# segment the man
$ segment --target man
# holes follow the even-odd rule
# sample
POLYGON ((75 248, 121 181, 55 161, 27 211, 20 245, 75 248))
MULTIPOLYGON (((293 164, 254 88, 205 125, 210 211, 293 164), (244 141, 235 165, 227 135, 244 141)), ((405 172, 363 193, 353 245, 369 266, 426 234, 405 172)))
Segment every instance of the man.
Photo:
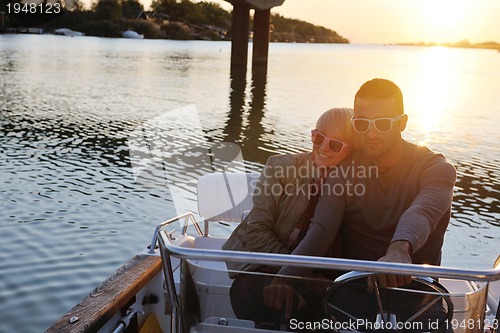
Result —
MULTIPOLYGON (((360 149, 339 165, 339 171, 327 179, 306 236, 292 254, 322 256, 339 231, 342 242, 342 256, 346 258, 390 262, 440 265, 441 249, 445 232, 449 222, 453 190, 456 178, 456 169, 441 155, 403 140, 401 133, 405 130, 408 118, 404 113, 403 98, 400 88, 390 80, 374 79, 363 84, 355 96, 352 124, 358 138, 360 149)), ((290 293, 283 293, 278 283, 264 290, 266 304, 273 308, 280 308, 282 304, 290 304, 290 293)), ((399 275, 378 275, 378 282, 380 286, 401 287, 411 282, 411 278, 399 275)), ((280 275, 303 275, 305 270, 294 267, 282 267, 280 275)))

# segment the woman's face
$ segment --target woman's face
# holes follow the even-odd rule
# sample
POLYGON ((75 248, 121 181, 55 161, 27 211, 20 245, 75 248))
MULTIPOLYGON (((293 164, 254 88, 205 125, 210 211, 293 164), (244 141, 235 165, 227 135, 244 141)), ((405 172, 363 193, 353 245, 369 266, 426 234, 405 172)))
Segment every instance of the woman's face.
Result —
POLYGON ((331 167, 337 165, 349 156, 352 151, 352 147, 351 143, 341 136, 333 129, 322 127, 313 130, 312 135, 313 146, 312 151, 314 162, 317 167, 331 167))

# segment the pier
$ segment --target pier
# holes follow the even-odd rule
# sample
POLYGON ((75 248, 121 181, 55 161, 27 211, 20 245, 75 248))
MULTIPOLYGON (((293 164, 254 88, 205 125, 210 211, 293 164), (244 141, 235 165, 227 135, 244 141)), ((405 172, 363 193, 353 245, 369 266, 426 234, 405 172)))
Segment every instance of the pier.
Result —
POLYGON ((282 5, 285 0, 225 0, 233 5, 232 26, 231 67, 247 67, 249 34, 250 10, 254 10, 253 44, 252 57, 252 66, 255 67, 259 66, 266 67, 268 59, 268 52, 270 36, 270 12, 271 8, 282 5))

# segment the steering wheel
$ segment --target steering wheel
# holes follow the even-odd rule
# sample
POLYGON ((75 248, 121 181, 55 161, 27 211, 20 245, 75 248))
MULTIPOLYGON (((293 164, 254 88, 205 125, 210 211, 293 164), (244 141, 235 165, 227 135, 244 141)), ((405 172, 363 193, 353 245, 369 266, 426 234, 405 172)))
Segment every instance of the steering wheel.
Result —
POLYGON ((413 277, 411 284, 403 288, 387 287, 379 287, 373 273, 351 271, 337 278, 334 283, 326 292, 323 302, 324 311, 332 321, 332 325, 336 331, 345 330, 365 332, 376 330, 388 332, 426 332, 438 333, 447 327, 453 316, 453 305, 448 290, 436 281, 428 277, 413 277), (371 293, 367 291, 367 284, 368 278, 373 278, 374 289, 371 293))

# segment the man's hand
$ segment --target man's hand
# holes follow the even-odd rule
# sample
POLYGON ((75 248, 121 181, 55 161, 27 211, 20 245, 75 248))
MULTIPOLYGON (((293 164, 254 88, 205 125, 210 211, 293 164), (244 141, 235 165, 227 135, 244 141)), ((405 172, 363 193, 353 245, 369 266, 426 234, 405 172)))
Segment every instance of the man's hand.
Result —
POLYGON ((282 310, 284 304, 285 306, 285 315, 286 319, 290 319, 295 305, 298 310, 302 309, 305 305, 305 300, 296 292, 294 288, 287 284, 282 281, 282 279, 276 278, 271 285, 264 287, 264 299, 266 306, 274 310, 282 310))
MULTIPOLYGON (((385 256, 382 257, 377 261, 386 262, 407 263, 412 264, 410 254, 412 250, 411 244, 407 241, 396 241, 391 243, 386 252, 385 256)), ((401 287, 410 283, 411 281, 411 276, 398 275, 392 274, 377 274, 377 279, 379 286, 384 287, 401 287)), ((371 292, 374 288, 374 284, 372 279, 368 279, 368 291, 371 292)))

